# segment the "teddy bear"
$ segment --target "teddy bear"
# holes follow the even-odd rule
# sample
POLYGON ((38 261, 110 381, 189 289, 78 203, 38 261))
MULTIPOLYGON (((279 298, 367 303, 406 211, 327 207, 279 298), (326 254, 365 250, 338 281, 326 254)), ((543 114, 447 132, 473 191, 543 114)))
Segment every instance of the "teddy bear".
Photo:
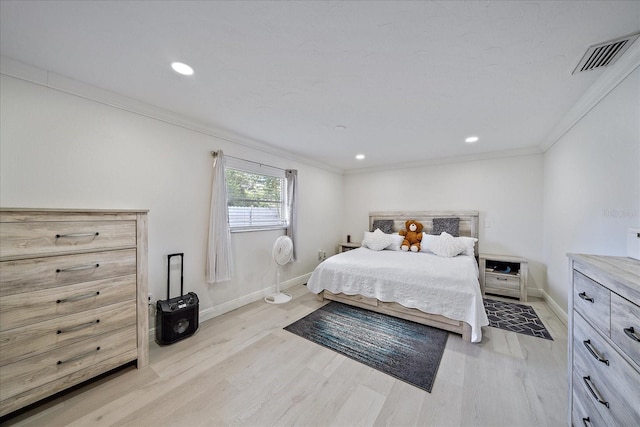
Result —
POLYGON ((399 234, 405 237, 401 245, 401 250, 406 251, 410 250, 413 252, 419 252, 420 250, 421 241, 423 236, 422 232, 423 226, 420 222, 413 220, 408 220, 405 224, 406 230, 400 230, 399 234))

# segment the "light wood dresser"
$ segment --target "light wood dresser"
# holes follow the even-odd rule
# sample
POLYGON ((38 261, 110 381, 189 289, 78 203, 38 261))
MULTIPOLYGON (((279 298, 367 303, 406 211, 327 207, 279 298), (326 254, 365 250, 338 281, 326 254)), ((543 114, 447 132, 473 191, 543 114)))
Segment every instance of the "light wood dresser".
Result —
POLYGON ((0 417, 119 366, 135 361, 139 369, 148 364, 147 212, 139 210, 82 210, 1 208, 0 213, 0 417))
POLYGON ((572 277, 572 288, 569 300, 569 396, 570 400, 569 413, 570 421, 574 427, 625 426, 640 426, 640 261, 630 258, 573 254, 569 254, 572 277))

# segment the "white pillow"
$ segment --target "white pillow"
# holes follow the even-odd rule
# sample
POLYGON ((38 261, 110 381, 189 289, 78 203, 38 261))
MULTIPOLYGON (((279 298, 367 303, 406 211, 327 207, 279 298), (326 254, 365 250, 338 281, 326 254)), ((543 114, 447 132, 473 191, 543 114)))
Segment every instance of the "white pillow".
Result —
POLYGON ((377 229, 373 232, 364 232, 364 238, 361 245, 375 251, 379 251, 384 249, 392 243, 391 236, 386 234, 379 229, 377 229))
POLYGON ((401 245, 404 240, 404 236, 402 236, 398 234, 387 234, 387 236, 389 236, 391 243, 386 247, 385 248, 386 250, 401 251, 401 245))
POLYGON ((432 248, 436 245, 437 245, 440 238, 440 236, 428 234, 423 232, 423 239, 422 237, 420 252, 434 253, 432 248))
MULTIPOLYGON (((440 247, 440 240, 442 235, 434 235, 423 233, 423 239, 422 239, 420 252, 435 253, 434 248, 440 247)), ((451 236, 464 249, 459 253, 470 256, 475 257, 475 244, 479 239, 463 236, 459 237, 455 237, 451 236)), ((448 236, 450 236, 447 232, 442 232, 448 236)), ((446 236, 445 239, 449 239, 446 236)))
POLYGON ((437 255, 443 257, 454 257, 462 253, 465 249, 465 245, 454 237, 446 232, 442 232, 437 241, 437 243, 432 246, 431 250, 437 255))
POLYGON ((456 240, 461 243, 461 244, 464 248, 464 250, 460 253, 466 255, 473 257, 475 257, 475 243, 479 240, 476 238, 469 237, 463 236, 459 236, 461 237, 455 237, 456 240))

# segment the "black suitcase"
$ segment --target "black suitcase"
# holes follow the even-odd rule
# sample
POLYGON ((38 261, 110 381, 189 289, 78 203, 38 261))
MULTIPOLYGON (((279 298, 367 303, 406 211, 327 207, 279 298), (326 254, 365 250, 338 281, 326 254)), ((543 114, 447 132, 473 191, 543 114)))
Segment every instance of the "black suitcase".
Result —
POLYGON ((190 292, 185 295, 183 287, 183 265, 184 253, 168 254, 167 300, 158 300, 156 306, 156 321, 155 326, 156 342, 162 345, 171 344, 188 337, 192 335, 197 331, 199 324, 199 300, 197 294, 190 292), (181 276, 180 297, 170 298, 170 276, 171 258, 178 255, 180 259, 181 276))

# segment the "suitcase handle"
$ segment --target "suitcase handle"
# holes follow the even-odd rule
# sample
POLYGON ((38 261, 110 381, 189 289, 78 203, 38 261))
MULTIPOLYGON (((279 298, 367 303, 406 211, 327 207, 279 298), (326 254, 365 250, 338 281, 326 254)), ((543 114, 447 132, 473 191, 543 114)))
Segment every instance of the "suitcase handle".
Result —
POLYGON ((183 265, 184 253, 175 253, 167 255, 168 259, 168 264, 167 287, 167 300, 171 299, 170 294, 170 280, 171 274, 170 276, 171 264, 171 258, 175 256, 180 256, 180 282, 181 280, 180 289, 180 296, 184 296, 183 283, 183 265))

